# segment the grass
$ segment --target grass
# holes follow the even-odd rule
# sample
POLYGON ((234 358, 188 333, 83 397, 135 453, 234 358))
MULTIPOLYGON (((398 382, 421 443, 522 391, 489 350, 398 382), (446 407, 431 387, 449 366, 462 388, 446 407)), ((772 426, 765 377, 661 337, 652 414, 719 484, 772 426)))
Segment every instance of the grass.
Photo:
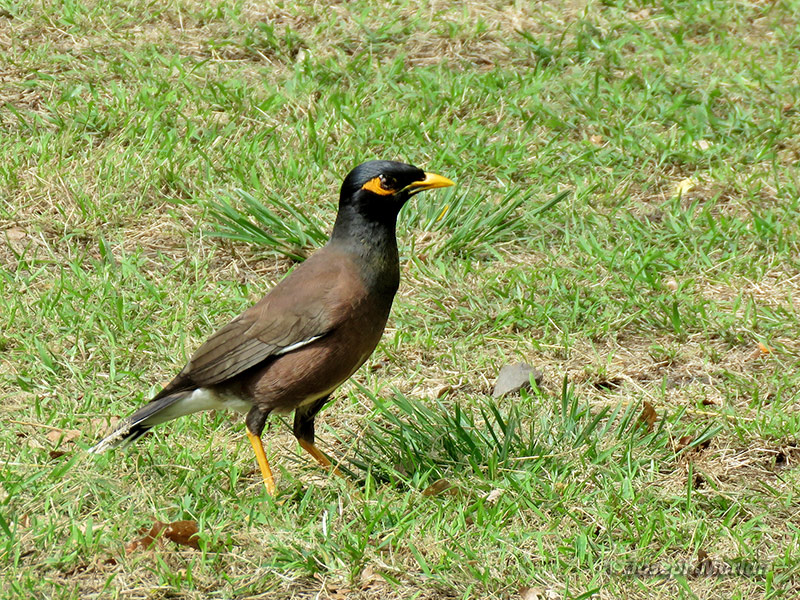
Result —
POLYGON ((506 3, 336 3, 157 2, 38 4, 0 0, 0 416, 0 555, 2 596, 12 598, 634 598, 794 598, 800 573, 800 532, 797 518, 800 361, 799 95, 798 2, 506 3), (84 453, 116 417, 127 414, 174 374, 208 334, 262 295, 298 260, 320 245, 333 220, 340 180, 353 165, 378 156, 409 161, 457 181, 457 187, 417 196, 399 217, 403 281, 382 344, 318 420, 322 449, 344 459, 348 480, 330 479, 297 450, 288 423, 274 418, 265 438, 282 493, 276 502, 265 496, 239 418, 211 413, 173 422, 129 449, 91 458, 84 453), (201 551, 159 541, 151 551, 124 552, 154 520, 198 522, 201 551), (491 400, 491 385, 503 364, 523 360, 545 372, 542 385, 522 394, 491 400), (722 577, 686 573, 706 557, 760 565, 756 574, 722 577), (675 569, 670 578, 645 573, 652 564, 675 569))

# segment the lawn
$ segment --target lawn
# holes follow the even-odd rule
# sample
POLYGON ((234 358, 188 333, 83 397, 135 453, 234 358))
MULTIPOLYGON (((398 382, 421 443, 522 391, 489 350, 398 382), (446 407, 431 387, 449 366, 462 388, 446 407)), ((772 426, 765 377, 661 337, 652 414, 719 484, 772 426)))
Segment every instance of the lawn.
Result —
POLYGON ((58 3, 0 0, 0 567, 3 598, 300 598, 361 599, 796 598, 800 584, 800 74, 800 2, 711 0, 666 2, 253 2, 249 0, 66 0, 58 3), (298 449, 288 419, 272 418, 264 436, 280 495, 266 495, 239 416, 211 412, 168 423, 133 446, 93 457, 86 452, 115 422, 160 390, 208 335, 257 299, 324 240, 334 219, 340 181, 353 166, 373 158, 399 159, 451 178, 457 186, 416 196, 402 211, 398 228, 403 280, 382 343, 316 421, 320 448, 342 461, 347 477, 329 476, 298 449), (526 361, 544 373, 540 385, 495 399, 491 390, 502 366, 526 361), (195 548, 161 536, 152 545, 134 544, 156 521, 196 524, 195 548))

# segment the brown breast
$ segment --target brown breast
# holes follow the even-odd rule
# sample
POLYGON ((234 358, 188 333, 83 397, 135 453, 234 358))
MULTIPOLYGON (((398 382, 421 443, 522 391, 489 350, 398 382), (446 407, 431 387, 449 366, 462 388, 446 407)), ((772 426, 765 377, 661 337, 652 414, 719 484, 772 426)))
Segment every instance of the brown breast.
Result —
POLYGON ((382 335, 388 316, 392 298, 374 298, 367 294, 352 303, 347 319, 331 333, 301 348, 270 360, 263 366, 243 375, 239 381, 243 394, 266 412, 288 412, 303 404, 313 401, 330 393, 350 377, 369 357, 377 345, 382 335))

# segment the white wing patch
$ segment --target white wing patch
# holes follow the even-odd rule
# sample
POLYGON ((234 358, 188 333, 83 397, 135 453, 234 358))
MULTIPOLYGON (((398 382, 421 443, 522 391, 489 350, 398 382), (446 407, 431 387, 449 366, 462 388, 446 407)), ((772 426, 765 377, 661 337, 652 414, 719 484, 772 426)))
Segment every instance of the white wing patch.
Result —
POLYGON ((326 334, 320 334, 293 344, 289 345, 274 353, 273 356, 279 356, 305 346, 319 339, 326 334))

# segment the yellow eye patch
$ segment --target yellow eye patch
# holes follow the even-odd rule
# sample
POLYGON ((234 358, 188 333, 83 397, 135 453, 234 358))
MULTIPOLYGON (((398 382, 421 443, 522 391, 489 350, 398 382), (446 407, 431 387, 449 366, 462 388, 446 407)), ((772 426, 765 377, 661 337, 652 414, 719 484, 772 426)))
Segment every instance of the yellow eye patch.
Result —
POLYGON ((386 190, 382 185, 381 178, 380 176, 374 178, 370 180, 361 187, 365 190, 380 195, 391 195, 395 193, 395 190, 386 190))

